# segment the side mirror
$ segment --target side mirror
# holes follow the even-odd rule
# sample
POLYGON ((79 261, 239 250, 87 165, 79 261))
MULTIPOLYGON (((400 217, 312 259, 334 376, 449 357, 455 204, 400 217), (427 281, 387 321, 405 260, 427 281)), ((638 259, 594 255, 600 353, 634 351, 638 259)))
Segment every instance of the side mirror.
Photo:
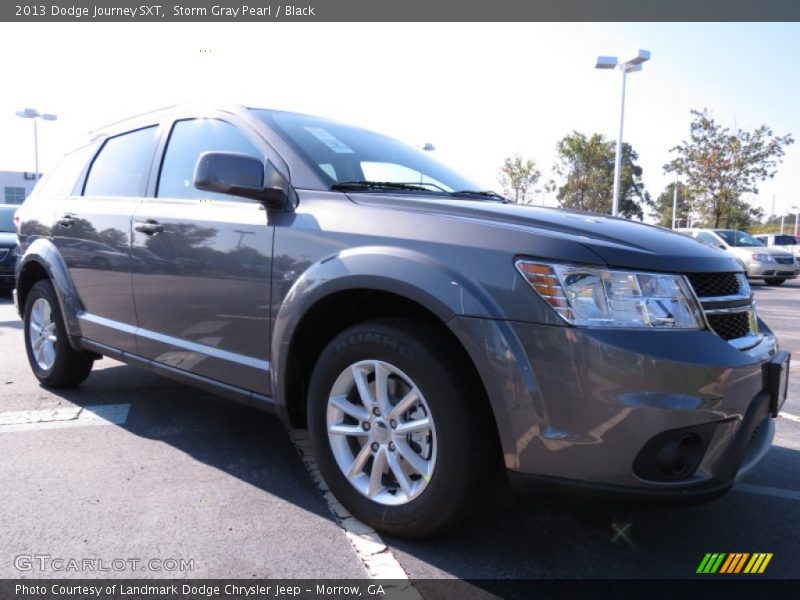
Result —
POLYGON ((245 197, 275 205, 283 205, 288 198, 289 192, 288 183, 272 165, 254 157, 242 154, 229 152, 204 152, 198 159, 194 173, 194 186, 200 190, 245 197))

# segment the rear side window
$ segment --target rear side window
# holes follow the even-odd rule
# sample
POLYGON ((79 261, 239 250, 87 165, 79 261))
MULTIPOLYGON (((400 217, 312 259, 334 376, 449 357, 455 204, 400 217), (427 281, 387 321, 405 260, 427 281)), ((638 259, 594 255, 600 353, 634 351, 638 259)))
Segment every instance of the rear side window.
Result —
POLYGON ((157 127, 153 126, 110 138, 104 144, 91 166, 84 188, 84 196, 141 196, 145 194, 147 181, 157 141, 157 127))
POLYGON ((176 122, 171 133, 163 161, 158 186, 157 196, 173 198, 235 200, 234 196, 198 190, 194 186, 194 173, 196 162, 201 154, 208 151, 235 152, 263 159, 263 153, 239 130, 229 123, 215 119, 193 119, 176 122))
POLYGON ((36 185, 35 194, 42 197, 61 198, 73 195, 79 177, 96 150, 96 145, 87 145, 68 154, 36 185))

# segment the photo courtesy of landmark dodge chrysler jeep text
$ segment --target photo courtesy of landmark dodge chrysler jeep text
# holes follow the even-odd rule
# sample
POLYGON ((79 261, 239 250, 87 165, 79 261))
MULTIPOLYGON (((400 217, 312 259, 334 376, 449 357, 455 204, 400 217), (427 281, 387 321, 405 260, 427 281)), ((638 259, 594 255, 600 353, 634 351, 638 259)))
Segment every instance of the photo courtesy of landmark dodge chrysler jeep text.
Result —
POLYGON ((16 214, 20 248, 16 293, 31 369, 45 387, 79 385, 102 354, 279 415, 288 425, 309 429, 319 467, 330 489, 349 511, 376 529, 407 537, 432 534, 454 524, 493 489, 501 466, 515 490, 576 488, 585 492, 695 501, 717 497, 759 461, 771 446, 775 417, 786 397, 789 357, 757 314, 740 261, 717 249, 663 229, 599 215, 510 204, 433 160, 429 154, 384 136, 316 117, 261 109, 176 107, 138 117, 99 131, 47 175, 16 214))

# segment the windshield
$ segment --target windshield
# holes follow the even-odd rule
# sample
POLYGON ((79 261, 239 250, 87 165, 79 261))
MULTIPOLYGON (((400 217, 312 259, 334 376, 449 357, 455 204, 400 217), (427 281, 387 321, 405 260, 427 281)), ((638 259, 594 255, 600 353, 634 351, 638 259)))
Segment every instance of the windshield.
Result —
POLYGON ((715 230, 715 233, 722 237, 729 246, 738 247, 763 247, 764 244, 752 236, 744 232, 735 230, 715 230))
MULTIPOLYGON (((369 191, 392 190, 406 190, 429 193, 448 193, 465 190, 479 190, 476 185, 452 170, 433 159, 429 153, 386 136, 321 118, 298 114, 256 109, 252 111, 283 136, 318 173, 329 186, 342 188, 342 184, 373 184, 360 189, 369 191), (375 183, 405 184, 403 186, 374 186, 375 183)), ((359 191, 355 185, 350 185, 347 190, 359 191)))
POLYGON ((11 207, 2 207, 0 210, 0 232, 6 232, 15 233, 16 231, 13 221, 13 217, 17 207, 9 208, 11 207))

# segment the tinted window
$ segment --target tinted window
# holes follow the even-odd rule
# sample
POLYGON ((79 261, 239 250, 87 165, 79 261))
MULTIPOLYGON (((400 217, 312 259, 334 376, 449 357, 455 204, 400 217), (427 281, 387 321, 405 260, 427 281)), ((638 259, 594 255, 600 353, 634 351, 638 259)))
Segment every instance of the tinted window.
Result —
POLYGON ((79 176, 96 149, 93 144, 79 149, 65 156, 36 186, 36 195, 44 197, 64 197, 72 195, 79 176))
POLYGON ((0 207, 0 232, 8 232, 15 233, 16 229, 13 221, 13 217, 16 211, 16 207, 0 207))
POLYGON ((240 153, 263 159, 263 154, 245 135, 234 126, 224 121, 212 119, 181 120, 175 124, 171 133, 162 165, 157 194, 160 197, 183 198, 214 198, 222 200, 232 200, 236 197, 198 190, 193 186, 195 165, 200 155, 208 151, 233 152, 240 153))
POLYGON ((788 235, 776 235, 774 239, 774 245, 796 245, 797 243, 796 239, 792 236, 788 235))
POLYGON ((84 189, 84 196, 140 196, 144 195, 156 143, 157 127, 150 127, 110 138, 105 143, 91 166, 84 189))
POLYGON ((706 232, 697 232, 697 239, 702 242, 715 246, 719 245, 719 241, 711 234, 706 232))
POLYGON ((734 230, 715 230, 716 234, 723 238, 728 245, 736 247, 760 247, 765 246, 761 242, 745 232, 734 230))

